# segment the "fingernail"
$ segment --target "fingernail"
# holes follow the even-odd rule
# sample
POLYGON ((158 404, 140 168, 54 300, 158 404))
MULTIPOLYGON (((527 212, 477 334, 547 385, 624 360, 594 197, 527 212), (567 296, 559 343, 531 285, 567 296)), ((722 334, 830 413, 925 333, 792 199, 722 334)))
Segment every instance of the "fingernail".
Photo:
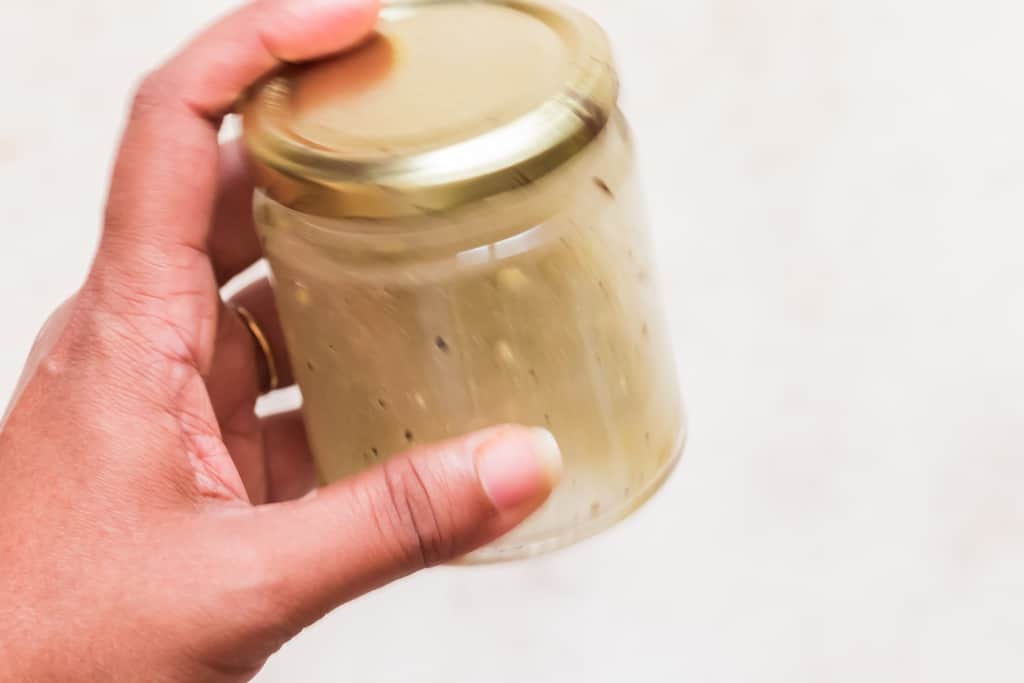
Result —
POLYGON ((512 509, 547 495, 562 477, 562 459, 559 446, 554 436, 546 429, 509 428, 501 431, 479 447, 476 456, 478 473, 485 490, 498 509, 512 509))

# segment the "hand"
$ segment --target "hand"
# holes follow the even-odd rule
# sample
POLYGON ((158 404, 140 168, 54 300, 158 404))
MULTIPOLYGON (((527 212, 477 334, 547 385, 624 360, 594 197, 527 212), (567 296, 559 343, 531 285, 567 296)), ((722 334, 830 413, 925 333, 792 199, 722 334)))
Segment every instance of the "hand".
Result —
POLYGON ((267 1, 251 4, 211 28, 146 80, 138 91, 113 176, 100 249, 84 286, 53 317, 40 334, 0 436, 0 681, 241 681, 254 675, 272 652, 328 611, 361 594, 416 570, 458 557, 510 530, 543 502, 558 476, 558 451, 548 433, 510 426, 398 455, 377 469, 309 495, 315 480, 300 414, 258 419, 253 408, 268 375, 265 358, 233 307, 250 309, 269 337, 285 384, 291 377, 268 282, 258 283, 225 304, 219 287, 261 257, 249 210, 252 188, 237 146, 217 147, 221 120, 245 88, 281 63, 306 60, 351 47, 373 28, 377 11, 375 0, 267 1))

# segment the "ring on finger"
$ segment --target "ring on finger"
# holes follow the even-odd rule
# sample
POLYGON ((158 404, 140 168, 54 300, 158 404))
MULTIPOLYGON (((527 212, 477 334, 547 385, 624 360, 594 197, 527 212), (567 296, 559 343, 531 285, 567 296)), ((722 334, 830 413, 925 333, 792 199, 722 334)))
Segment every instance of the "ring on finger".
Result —
POLYGON ((274 354, 267 335, 251 312, 243 306, 233 306, 234 310, 245 325, 264 356, 267 373, 267 380, 262 393, 269 393, 280 388, 280 377, 274 354))

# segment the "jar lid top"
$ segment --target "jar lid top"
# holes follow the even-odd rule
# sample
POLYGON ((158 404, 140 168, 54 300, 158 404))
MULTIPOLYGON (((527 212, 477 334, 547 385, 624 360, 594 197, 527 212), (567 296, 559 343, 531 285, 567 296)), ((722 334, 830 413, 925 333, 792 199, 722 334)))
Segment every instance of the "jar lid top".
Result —
POLYGON ((245 141, 259 185, 276 201, 302 212, 320 216, 377 218, 407 216, 446 210, 531 183, 573 157, 600 133, 617 103, 618 84, 606 35, 593 21, 577 11, 546 0, 395 0, 385 3, 377 33, 357 49, 313 64, 288 66, 252 91, 241 105, 245 141))

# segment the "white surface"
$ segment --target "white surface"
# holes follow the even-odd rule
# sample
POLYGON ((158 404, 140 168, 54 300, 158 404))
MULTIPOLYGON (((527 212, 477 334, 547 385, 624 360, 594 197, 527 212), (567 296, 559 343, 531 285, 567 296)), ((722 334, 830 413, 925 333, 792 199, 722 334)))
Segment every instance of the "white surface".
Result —
MULTIPOLYGON (((613 33, 628 91, 626 104, 638 134, 694 431, 683 465, 665 491, 629 523, 583 546, 532 563, 488 569, 434 570, 352 604, 307 633, 271 662, 259 681, 486 681, 493 683, 652 681, 1020 681, 1024 673, 1024 119, 1022 8, 1016 0, 967 3, 813 0, 583 1, 613 33)), ((38 325, 83 276, 95 243, 108 168, 126 98, 137 75, 230 2, 202 0, 167 2, 6 0, 0 38, 5 84, 0 117, 0 213, 9 245, 0 255, 0 283, 8 313, 0 353, 0 391, 9 391, 38 325)))

